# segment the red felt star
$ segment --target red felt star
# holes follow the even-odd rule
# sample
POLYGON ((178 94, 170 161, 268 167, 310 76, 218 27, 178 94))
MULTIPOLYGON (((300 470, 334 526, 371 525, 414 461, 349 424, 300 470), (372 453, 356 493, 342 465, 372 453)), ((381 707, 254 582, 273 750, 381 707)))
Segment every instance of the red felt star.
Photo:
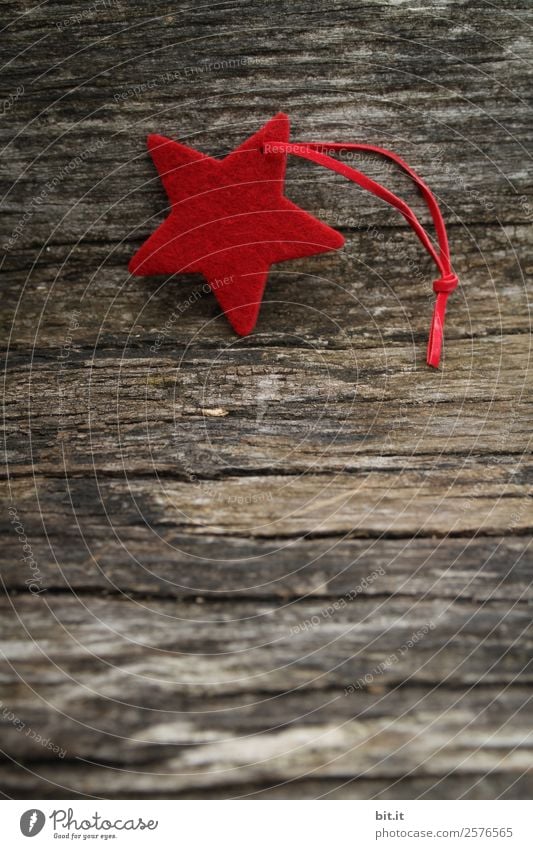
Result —
POLYGON ((270 266, 281 261, 320 253, 340 248, 344 243, 343 236, 295 205, 283 196, 286 153, 263 152, 264 143, 289 140, 289 118, 281 112, 225 158, 217 160, 160 135, 148 135, 147 144, 170 201, 171 213, 130 260, 129 271, 137 275, 148 275, 199 272, 203 274, 234 329, 239 335, 247 335, 255 327, 270 266))

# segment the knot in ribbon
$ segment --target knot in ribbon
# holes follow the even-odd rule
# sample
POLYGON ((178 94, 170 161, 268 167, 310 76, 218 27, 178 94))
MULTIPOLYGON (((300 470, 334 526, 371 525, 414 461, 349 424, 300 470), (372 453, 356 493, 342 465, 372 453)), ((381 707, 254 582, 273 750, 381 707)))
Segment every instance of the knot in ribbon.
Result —
POLYGON ((437 294, 449 294, 456 289, 459 281, 457 275, 450 271, 438 279, 433 282, 433 291, 437 294))

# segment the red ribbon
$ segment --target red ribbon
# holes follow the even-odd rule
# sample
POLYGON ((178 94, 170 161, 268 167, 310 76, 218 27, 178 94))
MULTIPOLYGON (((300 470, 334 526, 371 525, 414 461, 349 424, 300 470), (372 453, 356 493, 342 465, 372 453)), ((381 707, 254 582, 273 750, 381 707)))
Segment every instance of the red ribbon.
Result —
POLYGON ((433 290, 437 294, 430 330, 427 351, 427 364, 435 368, 439 365, 442 347, 445 315, 448 296, 458 286, 458 279, 451 267, 448 240, 445 223, 436 199, 430 189, 412 168, 396 154, 390 151, 373 145, 352 143, 295 143, 274 141, 265 144, 263 148, 264 153, 290 153, 312 161, 344 176, 388 203, 398 210, 410 225, 437 266, 440 276, 433 284, 433 290), (422 193, 435 227, 439 246, 437 251, 428 234, 407 203, 390 191, 358 170, 339 161, 323 152, 340 150, 366 151, 378 154, 392 161, 408 174, 422 193))

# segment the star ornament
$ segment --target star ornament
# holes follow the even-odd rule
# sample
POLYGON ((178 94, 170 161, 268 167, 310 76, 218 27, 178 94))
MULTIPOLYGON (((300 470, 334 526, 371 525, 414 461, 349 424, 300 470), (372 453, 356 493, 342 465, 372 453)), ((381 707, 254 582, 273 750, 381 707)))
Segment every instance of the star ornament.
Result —
POLYGON ((305 212, 283 196, 287 153, 265 152, 262 147, 270 142, 287 142, 289 138, 289 118, 281 112, 222 160, 212 158, 196 150, 159 135, 148 135, 147 145, 168 197, 170 205, 170 214, 134 255, 129 264, 129 271, 137 276, 170 275, 178 273, 202 273, 233 328, 241 336, 249 334, 256 324, 270 267, 275 263, 338 249, 345 243, 342 235, 305 212))

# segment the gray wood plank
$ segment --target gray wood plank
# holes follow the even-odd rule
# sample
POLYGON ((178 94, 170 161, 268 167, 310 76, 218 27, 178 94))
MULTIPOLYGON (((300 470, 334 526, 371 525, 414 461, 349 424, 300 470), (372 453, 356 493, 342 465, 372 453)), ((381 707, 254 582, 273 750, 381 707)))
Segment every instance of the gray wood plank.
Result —
MULTIPOLYGON (((223 154, 281 107, 294 116, 294 138, 385 141, 421 169, 436 193, 461 221, 525 221, 531 214, 523 195, 531 188, 524 157, 530 140, 526 122, 515 118, 527 100, 530 9, 511 2, 489 7, 484 3, 456 2, 451 8, 391 7, 376 3, 321 3, 256 4, 250 1, 194 11, 178 5, 169 16, 167 8, 123 10, 119 4, 91 20, 68 24, 70 15, 81 10, 69 2, 32 17, 30 25, 13 28, 10 55, 27 50, 7 68, 3 86, 9 92, 24 84, 24 92, 11 109, 14 127, 5 127, 2 138, 10 144, 18 181, 9 196, 7 233, 13 233, 34 198, 46 191, 46 204, 35 212, 14 246, 74 242, 90 231, 90 238, 119 241, 134 234, 139 241, 162 193, 143 149, 145 133, 156 130, 194 144, 212 154, 223 154), (26 48, 41 37, 46 47, 34 52, 26 48), (142 91, 130 93, 131 86, 145 84, 142 91), (65 52, 65 38, 72 39, 70 52, 65 52), (53 222, 48 215, 51 203, 56 211, 53 222)), ((291 168, 289 194, 306 207, 334 209, 343 222, 351 220, 360 204, 351 186, 303 164, 291 168)), ((391 186, 405 185, 387 170, 391 186)), ((364 208, 379 210, 380 206, 364 198, 364 208)), ((395 220, 388 210, 380 210, 381 220, 395 220)), ((11 169, 3 184, 8 191, 12 185, 11 169)))
MULTIPOLYGON (((24 513, 24 527, 38 571, 37 590, 89 593, 122 594, 131 597, 217 598, 230 602, 240 598, 286 600, 308 597, 323 598, 325 611, 332 600, 344 605, 352 597, 403 595, 415 598, 455 598, 473 601, 527 598, 533 578, 532 536, 487 537, 479 534, 469 537, 424 538, 418 533, 414 538, 394 539, 382 537, 366 539, 345 539, 337 537, 271 541, 244 537, 186 534, 177 530, 156 535, 150 528, 135 523, 123 524, 111 534, 105 524, 86 523, 80 515, 58 529, 48 515, 42 517, 46 528, 45 539, 36 515, 24 513)), ((5 531, 2 574, 3 585, 10 590, 26 591, 35 578, 28 561, 22 561, 21 541, 5 531)))
MULTIPOLYGON (((89 8, 69 1, 23 10, 4 4, 0 182, 1 344, 9 377, 3 405, 6 460, 1 560, 0 789, 11 797, 198 798, 528 798, 531 794, 531 585, 533 565, 531 322, 532 213, 530 75, 532 9, 518 0, 402 4, 239 0, 203 7, 115 2, 89 8), (199 277, 129 279, 127 259, 165 214, 166 199, 145 148, 145 134, 157 131, 221 157, 280 109, 291 114, 294 139, 358 140, 389 146, 417 168, 442 203, 461 286, 449 301, 443 366, 437 373, 424 367, 424 351, 433 303, 431 264, 396 213, 339 177, 300 160, 288 163, 287 196, 347 235, 344 251, 273 267, 256 333, 237 341, 199 277), (404 643, 428 623, 435 625, 403 653, 404 643)), ((364 155, 353 163, 410 201, 426 222, 427 216, 410 183, 381 161, 364 155)))

